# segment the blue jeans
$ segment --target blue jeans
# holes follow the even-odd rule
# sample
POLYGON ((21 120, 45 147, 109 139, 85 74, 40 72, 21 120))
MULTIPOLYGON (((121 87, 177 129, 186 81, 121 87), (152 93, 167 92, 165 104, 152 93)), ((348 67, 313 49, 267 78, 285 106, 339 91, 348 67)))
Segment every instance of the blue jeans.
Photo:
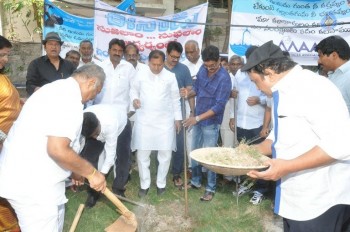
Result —
MULTIPOLYGON (((194 150, 199 148, 210 147, 216 147, 218 139, 220 126, 219 124, 214 124, 212 125, 204 126, 198 125, 194 125, 192 133, 192 149, 194 150)), ((202 176, 202 172, 201 165, 196 161, 192 159, 191 161, 192 169, 192 175, 191 184, 197 187, 201 187, 202 176)), ((212 192, 214 193, 216 189, 216 173, 208 170, 207 175, 207 180, 206 191, 212 192)))

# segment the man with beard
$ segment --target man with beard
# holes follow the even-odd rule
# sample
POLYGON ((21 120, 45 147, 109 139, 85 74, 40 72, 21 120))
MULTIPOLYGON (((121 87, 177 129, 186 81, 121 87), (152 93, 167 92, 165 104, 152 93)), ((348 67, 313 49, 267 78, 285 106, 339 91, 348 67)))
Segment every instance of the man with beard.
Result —
POLYGON ((26 80, 26 90, 29 96, 33 94, 37 90, 44 85, 60 79, 64 79, 69 77, 73 72, 76 69, 72 63, 68 61, 63 59, 59 56, 63 42, 59 36, 56 32, 49 32, 45 38, 42 42, 46 53, 46 55, 40 57, 34 60, 29 64, 27 72, 26 80))
MULTIPOLYGON (((181 62, 186 65, 190 71, 193 85, 197 77, 196 76, 199 70, 203 63, 202 58, 201 60, 200 54, 201 50, 200 49, 197 41, 195 40, 188 40, 185 44, 185 55, 187 59, 185 61, 181 62)), ((192 135, 192 130, 186 130, 186 139, 187 143, 186 146, 187 154, 191 153, 192 135)), ((188 101, 186 101, 186 117, 187 119, 190 115, 190 106, 188 101)), ((189 169, 191 166, 191 160, 189 156, 188 155, 189 165, 189 169)))
MULTIPOLYGON (((109 48, 108 50, 109 58, 100 63, 100 65, 104 70, 106 74, 106 80, 100 94, 98 94, 92 103, 95 104, 113 104, 121 108, 120 114, 128 114, 128 118, 130 116, 129 112, 130 98, 129 94, 132 80, 135 75, 135 69, 130 63, 122 59, 125 49, 125 42, 122 40, 114 38, 109 43, 109 48)), ((131 155, 130 143, 132 130, 130 121, 128 120, 124 129, 118 137, 117 146, 117 157, 115 161, 115 178, 112 187, 113 192, 121 196, 125 196, 124 192, 126 190, 125 185, 127 184, 129 176, 129 171, 131 163, 130 159, 131 155)), ((90 195, 87 200, 87 206, 92 207, 97 202, 97 197, 90 195)), ((103 146, 102 143, 98 144, 99 141, 94 144, 97 146, 103 146)))
POLYGON ((93 57, 93 45, 91 41, 89 40, 83 40, 82 42, 81 40, 79 47, 79 51, 81 55, 81 59, 79 63, 79 67, 80 67, 85 64, 89 63, 93 63, 99 65, 101 61, 93 57))

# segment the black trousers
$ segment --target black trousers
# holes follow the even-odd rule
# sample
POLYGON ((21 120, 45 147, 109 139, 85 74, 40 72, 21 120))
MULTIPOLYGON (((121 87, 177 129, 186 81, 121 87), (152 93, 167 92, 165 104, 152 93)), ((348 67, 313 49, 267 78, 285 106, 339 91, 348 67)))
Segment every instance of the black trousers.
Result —
MULTIPOLYGON (((85 143, 84 147, 82 150, 80 154, 83 158, 90 162, 96 169, 98 168, 98 164, 99 156, 103 150, 104 148, 104 143, 95 139, 91 138, 90 138, 85 141, 85 143)), ((97 198, 99 193, 88 186, 87 189, 88 193, 93 195, 97 198)))
POLYGON ((284 232, 349 232, 350 210, 350 205, 336 205, 331 208, 321 215, 313 219, 305 221, 298 221, 287 219, 283 219, 284 232))
MULTIPOLYGON (((122 133, 118 136, 116 156, 117 156, 115 163, 115 168, 116 176, 113 182, 112 187, 113 192, 119 194, 124 193, 126 189, 125 187, 128 181, 129 177, 129 172, 131 164, 131 151, 130 147, 132 130, 131 129, 131 124, 129 120, 128 120, 126 125, 122 133)), ((81 156, 87 160, 97 169, 99 157, 104 148, 104 143, 95 139, 90 138, 86 140, 84 148, 81 152, 81 156)), ((88 187, 88 192, 92 194, 97 194, 94 190, 88 187)))
POLYGON ((131 142, 132 129, 131 124, 129 120, 127 120, 127 124, 122 132, 118 137, 117 146, 117 157, 115 163, 115 170, 116 176, 114 180, 112 185, 112 189, 114 193, 119 194, 124 193, 126 189, 126 185, 129 179, 129 173, 131 165, 131 150, 130 146, 131 142))

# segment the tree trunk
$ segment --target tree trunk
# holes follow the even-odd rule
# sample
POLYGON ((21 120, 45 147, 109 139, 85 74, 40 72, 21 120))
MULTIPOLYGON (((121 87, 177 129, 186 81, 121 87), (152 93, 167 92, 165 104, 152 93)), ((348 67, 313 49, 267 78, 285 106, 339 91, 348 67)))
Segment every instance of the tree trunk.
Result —
POLYGON ((228 53, 229 42, 230 34, 231 17, 232 9, 232 5, 231 3, 235 0, 228 0, 228 24, 227 24, 225 29, 226 35, 225 33, 225 38, 222 51, 224 52, 222 53, 228 53))

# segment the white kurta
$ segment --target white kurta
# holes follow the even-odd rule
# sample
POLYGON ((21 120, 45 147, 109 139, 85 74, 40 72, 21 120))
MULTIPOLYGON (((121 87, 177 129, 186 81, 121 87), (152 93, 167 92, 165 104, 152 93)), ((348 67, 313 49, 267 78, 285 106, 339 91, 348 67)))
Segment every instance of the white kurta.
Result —
POLYGON ((131 146, 132 150, 176 150, 175 133, 175 120, 182 120, 180 98, 178 86, 175 75, 167 70, 163 69, 160 74, 156 75, 149 70, 145 70, 145 72, 139 73, 137 75, 131 89, 131 100, 139 99, 141 103, 141 107, 136 110, 136 114, 135 123, 133 129, 131 146))

